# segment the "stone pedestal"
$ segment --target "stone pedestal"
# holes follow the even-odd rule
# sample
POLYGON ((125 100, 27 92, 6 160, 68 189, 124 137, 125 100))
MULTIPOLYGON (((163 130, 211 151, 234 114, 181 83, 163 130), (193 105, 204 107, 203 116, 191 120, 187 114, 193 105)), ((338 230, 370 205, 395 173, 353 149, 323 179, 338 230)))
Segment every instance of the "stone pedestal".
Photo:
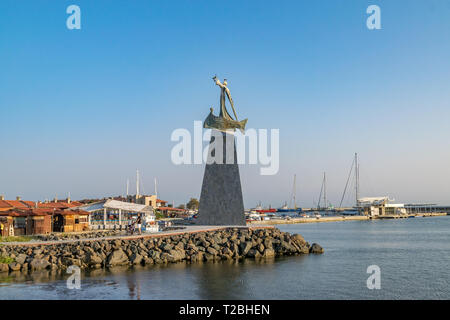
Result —
POLYGON ((236 154, 235 139, 234 135, 224 133, 216 131, 212 136, 209 148, 208 159, 205 169, 199 205, 199 215, 196 224, 203 225, 231 225, 246 226, 240 177, 236 154), (219 146, 215 143, 215 136, 220 137, 221 134, 223 141, 222 147, 223 153, 223 157, 218 156, 222 159, 221 164, 215 155, 215 147, 219 146), (215 158, 214 162, 211 160, 215 158))

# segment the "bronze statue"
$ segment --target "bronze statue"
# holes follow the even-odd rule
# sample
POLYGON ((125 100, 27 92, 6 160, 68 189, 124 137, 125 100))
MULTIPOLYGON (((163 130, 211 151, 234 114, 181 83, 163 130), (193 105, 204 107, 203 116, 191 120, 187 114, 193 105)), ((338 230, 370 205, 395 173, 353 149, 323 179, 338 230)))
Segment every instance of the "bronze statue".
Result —
POLYGON ((210 113, 204 122, 204 128, 216 129, 223 132, 230 131, 235 131, 235 129, 239 129, 243 133, 245 133, 245 127, 248 119, 243 120, 239 121, 235 110, 233 101, 231 97, 230 91, 227 87, 227 82, 226 78, 222 84, 216 75, 213 79, 217 85, 221 88, 220 103, 220 113, 218 117, 213 114, 213 108, 210 108, 210 113), (229 114, 226 108, 226 98, 227 98, 232 108, 235 118, 235 119, 229 114))

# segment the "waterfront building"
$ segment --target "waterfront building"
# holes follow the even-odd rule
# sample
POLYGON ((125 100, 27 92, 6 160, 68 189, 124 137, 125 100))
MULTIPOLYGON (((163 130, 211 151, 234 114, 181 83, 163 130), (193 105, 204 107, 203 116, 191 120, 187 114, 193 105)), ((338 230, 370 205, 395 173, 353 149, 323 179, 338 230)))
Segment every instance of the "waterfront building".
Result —
POLYGON ((190 216, 188 212, 184 209, 177 208, 165 206, 163 207, 161 206, 156 209, 161 212, 164 216, 169 217, 185 218, 190 216))
POLYGON ((126 203, 127 202, 141 204, 146 206, 150 206, 154 208, 164 207, 166 206, 168 202, 160 199, 158 199, 156 195, 130 195, 125 198, 126 203))
POLYGON ((152 206, 109 199, 77 207, 76 209, 80 209, 89 212, 88 223, 91 229, 110 229, 125 230, 130 221, 140 215, 145 223, 146 231, 157 232, 158 228, 152 206))
POLYGON ((404 204, 392 203, 393 200, 389 199, 389 197, 385 196, 383 197, 367 197, 358 199, 358 206, 361 210, 364 215, 373 216, 403 215, 408 213, 407 212, 404 204))
POLYGON ((37 202, 31 201, 26 201, 21 199, 18 195, 15 200, 5 200, 4 196, 0 195, 0 211, 8 211, 14 209, 29 209, 36 208, 59 209, 66 209, 76 207, 82 205, 82 202, 73 201, 69 198, 62 200, 58 200, 55 198, 51 201, 44 201, 46 202, 38 201, 37 202))
POLYGON ((89 213, 81 210, 67 210, 47 208, 14 208, 7 211, 0 211, 0 222, 7 226, 4 230, 2 236, 15 236, 24 235, 47 234, 53 232, 77 232, 89 230, 88 219, 89 213))
POLYGON ((56 197, 53 201, 40 202, 26 201, 17 196, 15 200, 5 200, 4 196, 0 196, 0 222, 9 227, 3 229, 3 236, 44 234, 52 232, 75 232, 84 231, 89 229, 88 218, 89 213, 81 210, 76 210, 66 211, 82 204, 78 202, 73 202, 69 199, 57 201, 56 197))

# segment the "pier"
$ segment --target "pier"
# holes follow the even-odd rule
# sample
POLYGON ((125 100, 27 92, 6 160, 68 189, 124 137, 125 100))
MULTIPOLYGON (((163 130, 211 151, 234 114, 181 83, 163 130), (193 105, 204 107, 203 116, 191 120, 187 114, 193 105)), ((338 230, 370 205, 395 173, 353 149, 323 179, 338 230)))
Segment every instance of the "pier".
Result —
POLYGON ((258 221, 250 221, 246 224, 250 225, 254 224, 263 225, 294 224, 305 223, 332 222, 347 221, 363 221, 370 220, 393 219, 399 219, 421 217, 427 217, 446 216, 450 214, 446 212, 425 212, 423 213, 419 213, 386 215, 370 216, 365 215, 345 216, 333 216, 300 218, 282 219, 274 219, 258 221))
POLYGON ((446 205, 442 206, 434 204, 405 204, 405 208, 407 212, 407 213, 418 214, 439 213, 443 213, 450 214, 450 206, 446 205))
POLYGON ((447 212, 429 212, 425 213, 412 214, 396 215, 384 215, 375 217, 373 218, 380 219, 402 219, 406 218, 425 217, 445 216, 449 215, 448 214, 447 212))

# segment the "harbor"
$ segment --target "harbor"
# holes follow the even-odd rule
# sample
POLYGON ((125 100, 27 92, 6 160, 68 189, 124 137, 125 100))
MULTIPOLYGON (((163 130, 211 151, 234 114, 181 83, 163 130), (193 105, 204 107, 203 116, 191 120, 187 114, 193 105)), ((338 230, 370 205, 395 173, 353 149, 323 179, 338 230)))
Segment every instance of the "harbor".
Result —
POLYGON ((13 296, 17 299, 128 299, 132 300, 187 299, 280 299, 284 300, 367 299, 450 299, 448 281, 450 274, 448 270, 450 245, 447 240, 450 236, 450 219, 446 217, 361 221, 297 224, 285 224, 275 226, 284 232, 301 234, 312 242, 320 243, 325 249, 325 253, 320 255, 305 255, 284 256, 273 259, 220 260, 195 263, 182 262, 165 264, 118 266, 109 268, 87 269, 82 272, 81 290, 69 290, 66 285, 69 274, 44 270, 27 273, 20 272, 0 273, 0 299, 7 299, 13 296), (382 290, 368 290, 365 285, 368 276, 365 269, 375 261, 381 268, 383 274, 382 290), (330 290, 330 283, 336 284, 340 290, 330 290))
MULTIPOLYGON (((450 299, 450 151, 448 147, 450 108, 450 41, 450 1, 319 1, 60 1, 5 1, 0 4, 2 76, 0 82, 2 155, 0 162, 0 300, 4 301, 3 318, 16 318, 21 310, 57 315, 94 310, 103 318, 120 310, 162 313, 166 319, 286 319, 300 313, 301 303, 287 300, 320 300, 304 304, 310 311, 337 310, 343 305, 340 301, 327 308, 323 300, 450 299), (129 303, 104 300, 159 300, 145 303, 129 303), (71 300, 67 306, 50 300, 71 300)), ((385 317, 387 309, 368 305, 363 310, 375 310, 385 317)), ((355 311, 351 300, 349 314, 355 311)))

